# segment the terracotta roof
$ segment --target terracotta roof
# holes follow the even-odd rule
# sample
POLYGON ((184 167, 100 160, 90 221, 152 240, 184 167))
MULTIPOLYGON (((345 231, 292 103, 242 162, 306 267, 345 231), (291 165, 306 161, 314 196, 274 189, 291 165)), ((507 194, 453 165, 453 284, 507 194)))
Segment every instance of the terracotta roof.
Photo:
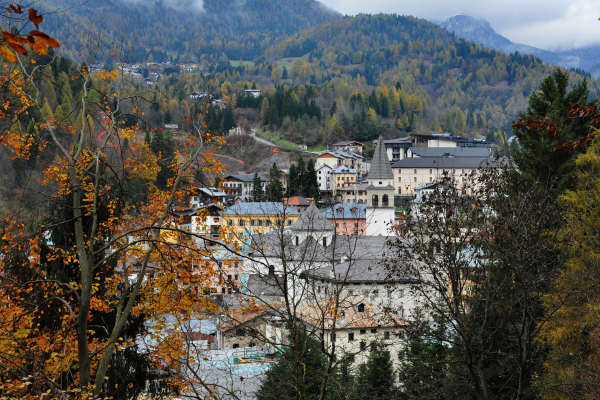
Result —
POLYGON ((284 198, 282 203, 292 206, 309 206, 311 203, 308 199, 302 196, 292 196, 294 197, 284 198))

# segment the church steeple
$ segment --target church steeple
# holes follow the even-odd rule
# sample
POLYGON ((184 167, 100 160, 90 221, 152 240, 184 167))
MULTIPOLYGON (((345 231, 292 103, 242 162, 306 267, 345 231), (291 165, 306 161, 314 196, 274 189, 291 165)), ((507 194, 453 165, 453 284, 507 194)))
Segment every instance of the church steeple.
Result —
POLYGON ((394 176, 392 170, 383 141, 381 135, 378 140, 371 164, 369 173, 367 178, 369 182, 374 181, 389 180, 393 180, 394 176))
POLYGON ((394 177, 393 173, 382 138, 383 137, 379 137, 373 157, 368 175, 366 221, 367 226, 366 231, 366 235, 387 235, 391 234, 395 219, 394 194, 394 177))

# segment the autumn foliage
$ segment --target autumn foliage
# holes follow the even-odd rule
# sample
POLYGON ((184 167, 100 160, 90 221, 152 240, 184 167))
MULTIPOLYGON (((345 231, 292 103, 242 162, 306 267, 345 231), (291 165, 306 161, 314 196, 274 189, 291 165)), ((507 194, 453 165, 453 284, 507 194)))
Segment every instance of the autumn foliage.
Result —
POLYGON ((16 20, 33 24, 37 28, 24 35, 12 27, 3 30, 0 53, 7 63, 0 70, 1 122, 0 142, 15 159, 26 159, 46 152, 48 160, 38 184, 49 196, 47 209, 41 210, 41 219, 25 218, 14 213, 5 215, 0 224, 0 398, 92 398, 110 396, 107 375, 117 354, 133 349, 145 352, 152 372, 160 376, 167 390, 183 390, 190 382, 181 375, 174 361, 181 357, 184 347, 181 335, 164 335, 178 329, 178 324, 214 311, 216 307, 203 292, 218 272, 209 263, 215 244, 182 229, 170 211, 176 206, 183 204, 196 189, 190 185, 196 168, 213 174, 222 168, 212 157, 212 150, 222 144, 220 139, 202 128, 181 138, 174 157, 164 162, 150 150, 137 126, 125 126, 116 116, 121 99, 117 72, 107 71, 91 74, 83 65, 76 79, 81 88, 70 114, 62 119, 50 117, 34 120, 41 108, 38 69, 29 67, 60 43, 38 29, 44 18, 35 10, 12 4, 6 10, 16 20), (160 168, 168 168, 171 172, 164 188, 158 188, 155 183, 160 168), (140 182, 144 200, 131 196, 128 188, 131 182, 140 182), (91 84, 103 95, 99 104, 89 103, 91 84), (144 345, 140 344, 134 325, 143 331, 144 345), (21 122, 30 122, 25 130, 21 122))

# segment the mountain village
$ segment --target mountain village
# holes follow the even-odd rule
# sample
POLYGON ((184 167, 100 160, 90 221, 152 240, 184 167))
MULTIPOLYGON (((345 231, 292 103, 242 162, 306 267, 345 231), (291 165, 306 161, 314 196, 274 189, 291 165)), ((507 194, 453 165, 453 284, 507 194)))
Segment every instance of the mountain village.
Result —
MULTIPOLYGON (((480 170, 499 166, 491 145, 483 140, 462 137, 447 133, 434 133, 390 140, 378 139, 371 162, 363 158, 362 143, 354 141, 338 142, 329 150, 316 154, 315 168, 321 200, 299 196, 284 198, 282 202, 251 201, 258 181, 264 190, 269 184, 268 179, 252 173, 225 174, 220 188, 201 188, 191 198, 189 207, 173 210, 174 221, 182 229, 189 230, 200 244, 208 238, 226 237, 230 244, 226 251, 221 248, 201 262, 211 264, 219 274, 210 292, 223 306, 215 316, 198 322, 183 334, 212 361, 198 367, 197 373, 208 373, 214 379, 214 358, 231 366, 245 383, 243 391, 239 384, 231 389, 251 398, 258 386, 262 375, 285 347, 288 334, 285 322, 291 318, 301 321, 315 337, 325 338, 325 345, 340 357, 349 356, 356 365, 367 361, 369 344, 377 342, 389 347, 395 366, 403 360, 398 338, 405 321, 419 304, 419 297, 410 289, 416 278, 406 275, 392 274, 386 266, 386 257, 392 253, 391 241, 402 228, 406 215, 417 212, 420 203, 442 179, 450 179, 460 188, 471 187, 480 170), (337 302, 339 311, 333 314, 326 306, 337 302)), ((289 170, 281 170, 282 188, 287 189, 289 170)), ((232 368, 222 371, 224 382, 231 378, 232 368)))

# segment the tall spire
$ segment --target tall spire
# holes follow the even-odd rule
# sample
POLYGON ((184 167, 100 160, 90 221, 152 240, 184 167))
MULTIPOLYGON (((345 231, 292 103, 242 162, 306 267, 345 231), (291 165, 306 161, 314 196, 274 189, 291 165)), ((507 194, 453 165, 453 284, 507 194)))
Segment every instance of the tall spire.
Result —
POLYGON ((370 169, 367 180, 375 180, 394 179, 393 173, 381 135, 378 140, 371 164, 370 169))

